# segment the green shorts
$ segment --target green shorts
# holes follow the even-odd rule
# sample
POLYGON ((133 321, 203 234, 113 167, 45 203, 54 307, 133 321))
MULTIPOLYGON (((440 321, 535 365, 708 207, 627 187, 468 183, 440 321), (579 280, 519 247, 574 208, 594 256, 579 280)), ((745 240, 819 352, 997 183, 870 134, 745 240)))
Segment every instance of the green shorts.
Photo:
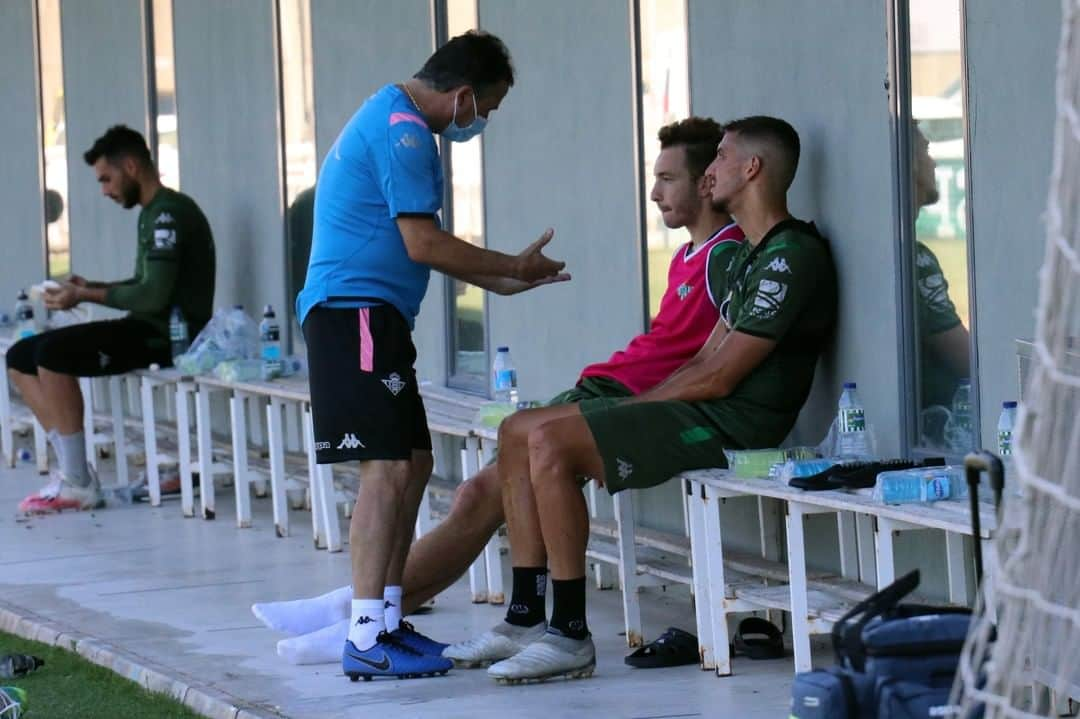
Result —
POLYGON ((624 398, 634 396, 633 392, 618 381, 608 377, 597 376, 582 378, 576 386, 560 393, 547 402, 547 406, 552 406, 579 403, 589 400, 604 398, 624 398))
POLYGON ((580 408, 593 436, 604 464, 606 489, 612 494, 630 488, 646 488, 660 484, 683 471, 727 466, 723 449, 741 449, 741 444, 727 435, 703 409, 703 402, 667 401, 624 404, 624 398, 595 398, 581 401, 580 408))

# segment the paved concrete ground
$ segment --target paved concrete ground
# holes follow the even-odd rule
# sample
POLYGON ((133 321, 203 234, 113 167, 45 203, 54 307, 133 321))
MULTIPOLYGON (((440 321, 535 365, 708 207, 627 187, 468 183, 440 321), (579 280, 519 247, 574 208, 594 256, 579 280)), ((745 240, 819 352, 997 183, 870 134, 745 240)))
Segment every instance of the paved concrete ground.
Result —
MULTIPOLYGON (((159 506, 133 505, 19 521, 15 516, 16 502, 43 483, 30 463, 0 471, 0 607, 73 634, 97 638, 95 644, 258 715, 321 719, 336 717, 521 717, 713 717, 749 719, 786 717, 791 680, 791 659, 768 661, 735 660, 736 676, 720 679, 695 667, 635 671, 625 666, 620 602, 617 592, 590 592, 590 621, 600 653, 596 675, 588 680, 521 687, 496 686, 481 670, 456 670, 441 679, 350 683, 335 665, 293 667, 275 655, 277 635, 259 625, 248 609, 254 601, 290 598, 321 592, 343 584, 348 574, 348 555, 313 551, 308 514, 293 512, 291 538, 274 538, 268 500, 254 500, 254 528, 239 531, 233 524, 230 492, 219 492, 218 521, 182 518, 177 500, 159 506)), ((467 585, 460 583, 439 597, 433 613, 415 618, 418 628, 440 640, 456 642, 484 629, 499 619, 503 609, 469 603, 467 585)), ((643 600, 646 635, 652 639, 670 624, 693 630, 693 613, 684 587, 668 591, 650 590, 643 600)))

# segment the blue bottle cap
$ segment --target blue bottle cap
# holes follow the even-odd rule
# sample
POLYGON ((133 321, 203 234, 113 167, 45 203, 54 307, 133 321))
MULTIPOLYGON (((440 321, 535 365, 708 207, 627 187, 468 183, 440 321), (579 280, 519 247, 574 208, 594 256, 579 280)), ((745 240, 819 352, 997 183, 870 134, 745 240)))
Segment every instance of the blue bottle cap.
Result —
POLYGON ((1002 404, 1003 409, 1015 409, 1019 404, 1015 401, 1004 401, 1002 404))
POLYGON ((856 389, 857 386, 855 382, 846 382, 844 383, 843 384, 843 388, 846 389, 856 389))
POLYGON ((509 347, 507 346, 500 346, 497 348, 497 352, 509 352, 509 347))

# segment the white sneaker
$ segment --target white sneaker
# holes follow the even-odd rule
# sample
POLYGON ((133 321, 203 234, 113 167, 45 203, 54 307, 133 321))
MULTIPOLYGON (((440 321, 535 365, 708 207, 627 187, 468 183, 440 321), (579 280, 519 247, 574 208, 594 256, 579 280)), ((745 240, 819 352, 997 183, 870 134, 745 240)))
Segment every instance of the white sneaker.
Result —
POLYGON ((453 644, 444 649, 442 655, 454 661, 456 667, 467 668, 482 667, 511 657, 542 637, 547 629, 545 621, 531 627, 520 627, 503 621, 493 628, 476 637, 457 644, 453 644))
POLYGON ((79 510, 97 509, 104 506, 104 500, 97 477, 91 469, 91 481, 89 485, 81 487, 70 484, 60 472, 57 476, 39 491, 25 498, 18 506, 18 511, 27 514, 41 514, 56 513, 66 509, 79 510))
POLYGON ((543 636, 512 657, 492 665, 487 673, 499 683, 508 684, 534 683, 557 679, 577 679, 590 677, 596 668, 595 648, 591 636, 581 640, 573 639, 547 630, 543 636))

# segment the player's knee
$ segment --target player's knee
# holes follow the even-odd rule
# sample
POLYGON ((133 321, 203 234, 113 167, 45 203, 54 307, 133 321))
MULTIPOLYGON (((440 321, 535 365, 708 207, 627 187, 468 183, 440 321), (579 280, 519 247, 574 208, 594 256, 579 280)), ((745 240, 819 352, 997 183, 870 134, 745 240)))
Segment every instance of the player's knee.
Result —
POLYGON ((551 428, 550 424, 545 424, 531 430, 528 435, 528 443, 530 472, 534 485, 539 477, 553 472, 564 473, 568 466, 568 461, 565 453, 560 445, 560 438, 557 432, 551 428))
POLYGON ((475 517, 501 513, 501 487, 494 467, 484 469, 477 475, 463 483, 455 492, 451 512, 475 517))
POLYGON ((525 413, 519 412, 509 416, 503 420, 499 427, 498 438, 500 452, 507 451, 510 447, 524 445, 527 440, 529 430, 528 427, 529 422, 525 413))

